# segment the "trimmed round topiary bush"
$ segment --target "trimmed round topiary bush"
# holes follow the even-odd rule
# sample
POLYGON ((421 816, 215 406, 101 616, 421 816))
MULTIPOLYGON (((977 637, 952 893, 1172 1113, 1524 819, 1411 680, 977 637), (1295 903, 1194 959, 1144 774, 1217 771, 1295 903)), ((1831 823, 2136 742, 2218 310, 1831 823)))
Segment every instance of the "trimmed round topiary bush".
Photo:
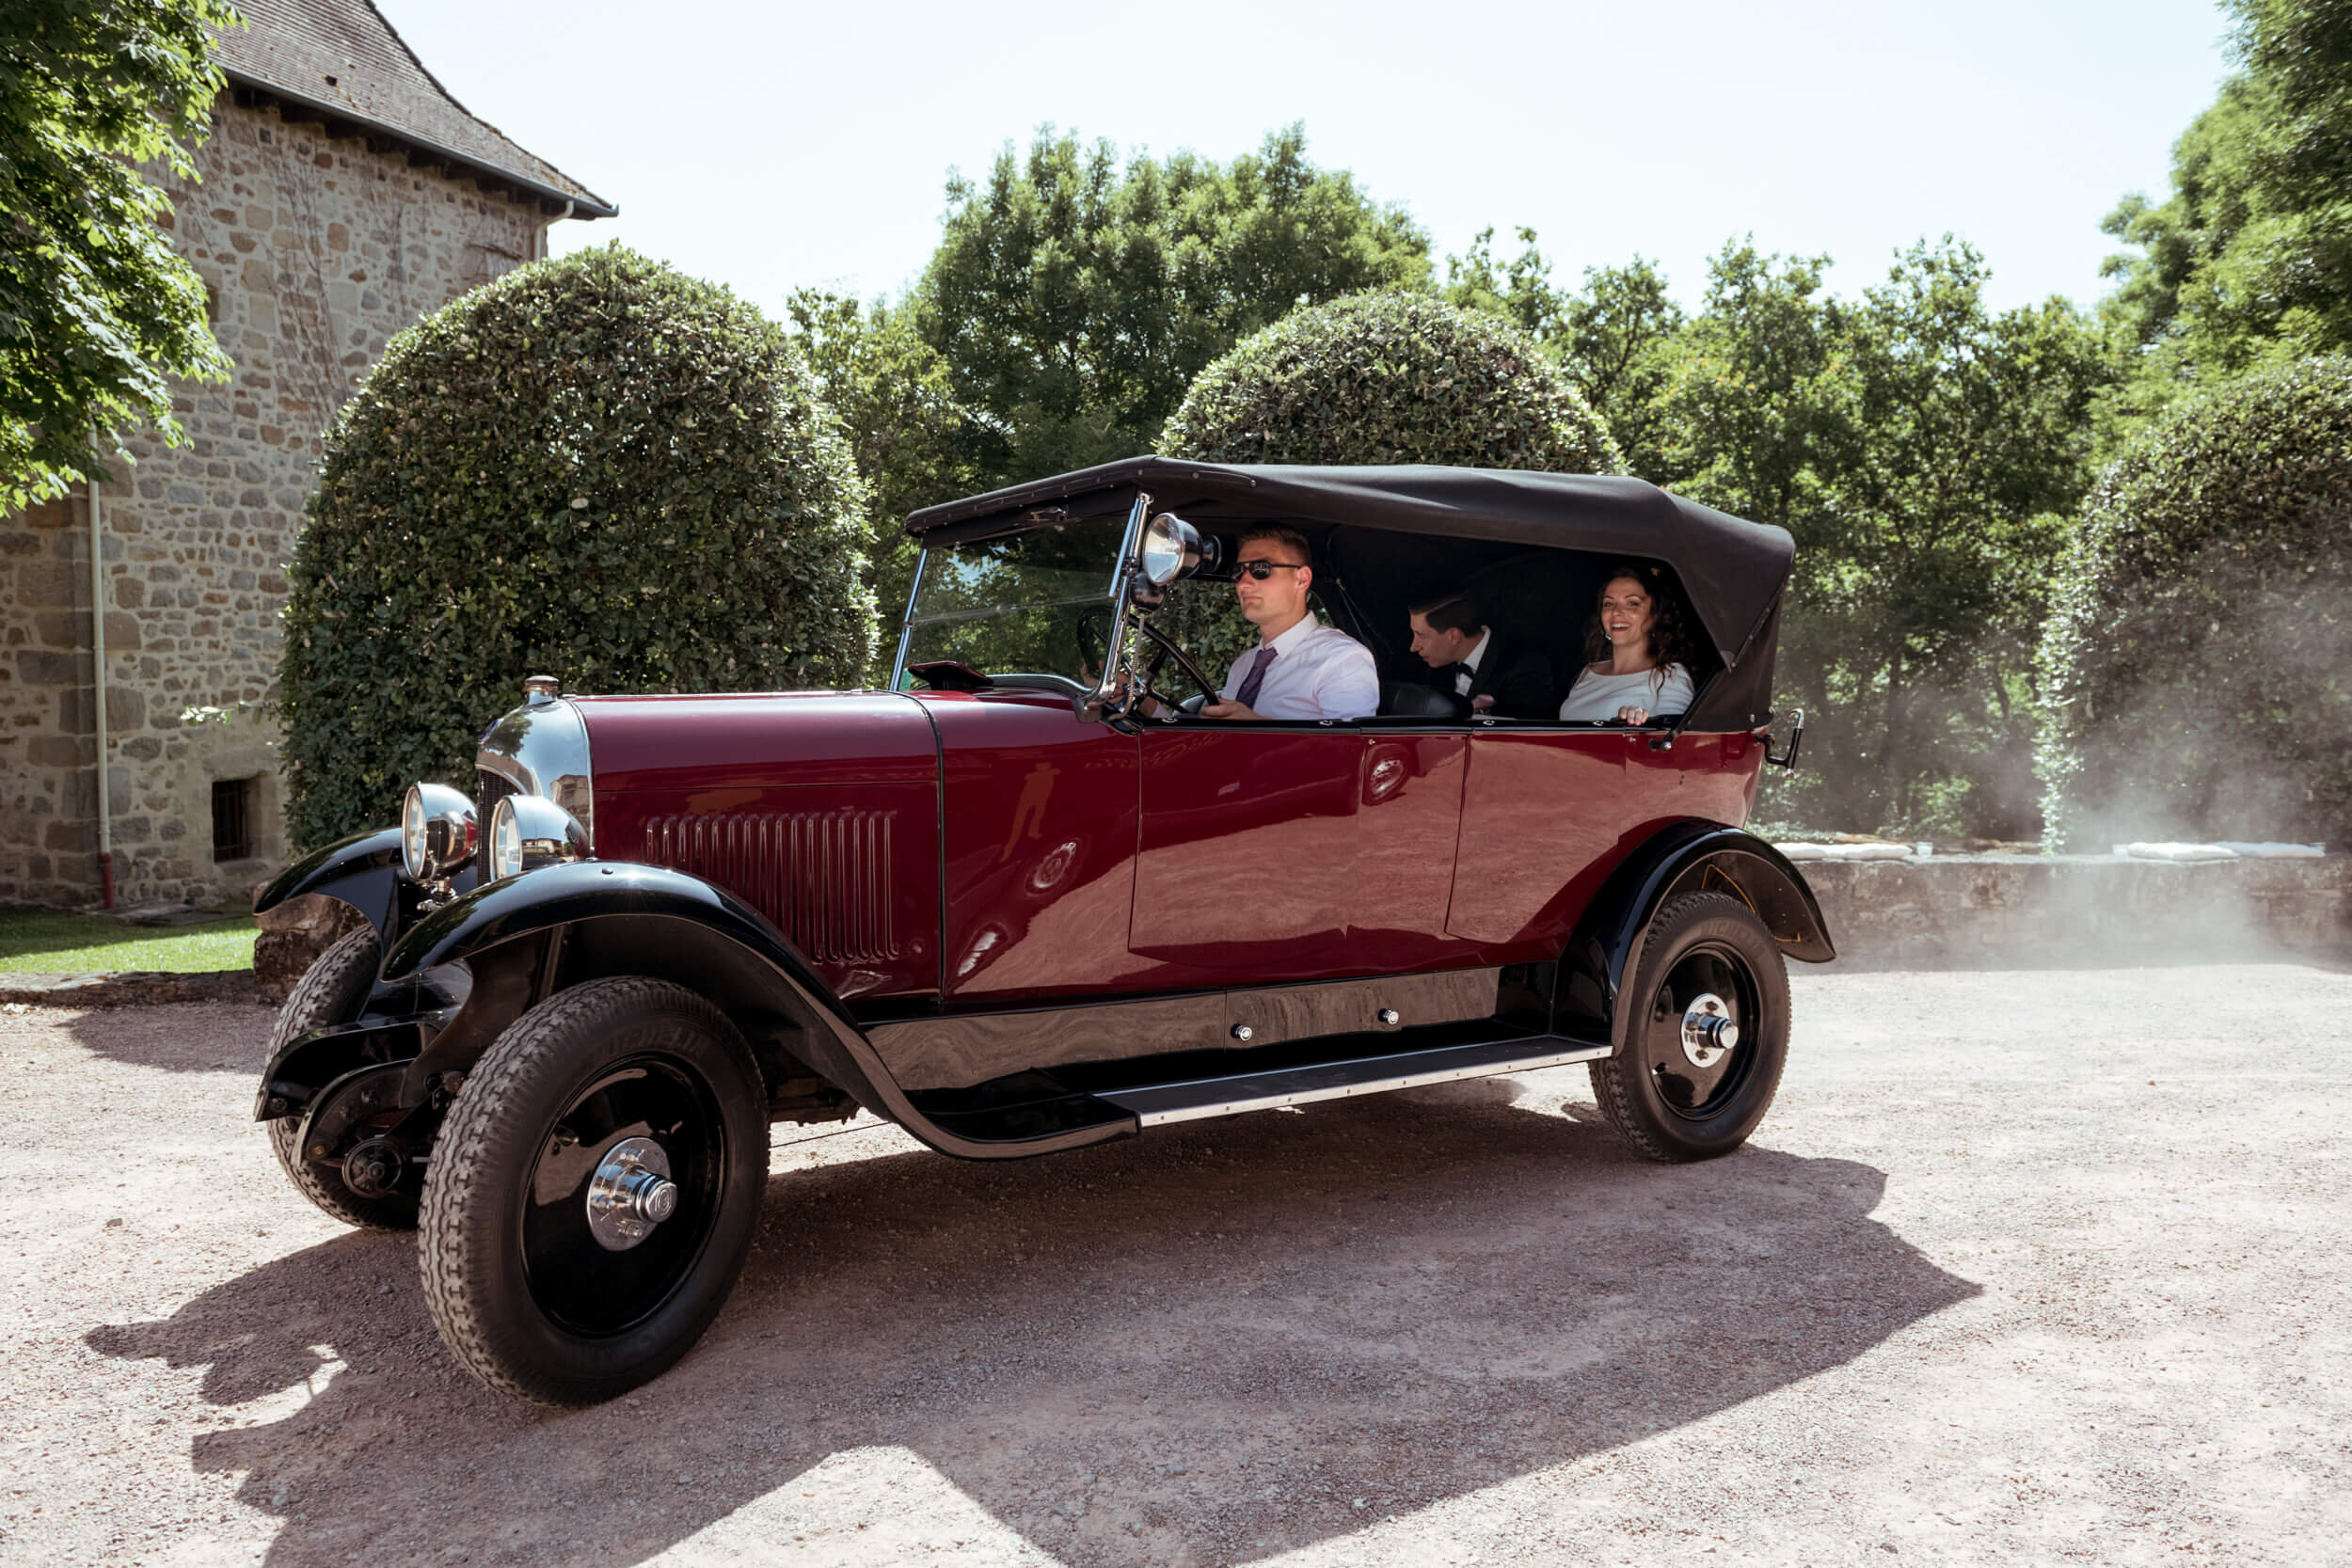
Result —
POLYGON ((2078 539, 2060 573, 2039 658, 2049 714, 2038 756, 2049 837, 2070 848, 2137 839, 2341 840, 2352 835, 2352 358, 2312 359, 2240 380, 2162 416, 2106 470, 2087 504, 2078 539))
MULTIPOLYGON (((1359 293, 1302 309, 1243 341, 1200 373, 1163 432, 1160 450, 1170 455, 1222 463, 1348 465, 1424 464, 1573 473, 1620 473, 1623 463, 1605 424, 1526 333, 1498 316, 1457 307, 1429 294, 1392 290, 1359 293)), ((1231 591, 1217 584, 1179 584, 1158 619, 1214 674, 1257 641, 1255 631, 1232 612, 1231 591)))
POLYGON ((471 785, 476 737, 490 719, 518 705, 526 674, 555 673, 568 691, 766 690, 857 677, 870 654, 876 609, 860 580, 863 490, 847 445, 800 355, 778 327, 728 292, 613 245, 527 265, 456 301, 398 336, 328 433, 321 477, 291 569, 280 691, 293 840, 308 847, 394 819, 405 785, 421 778, 471 785))
POLYGON ((1493 314, 1465 309, 1425 293, 1388 291, 1356 294, 1298 310, 1242 341, 1200 374, 1164 430, 1160 449, 1171 455, 1218 462, 1368 465, 1422 463, 1572 473, 1617 473, 1623 465, 1605 424, 1524 332, 1493 314))

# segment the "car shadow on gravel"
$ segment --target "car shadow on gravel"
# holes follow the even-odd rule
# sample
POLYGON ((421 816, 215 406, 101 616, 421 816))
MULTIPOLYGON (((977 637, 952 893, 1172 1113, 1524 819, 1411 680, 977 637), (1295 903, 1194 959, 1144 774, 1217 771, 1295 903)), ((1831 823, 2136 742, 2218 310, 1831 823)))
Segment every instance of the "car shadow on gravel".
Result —
POLYGON ((64 1032, 94 1057, 137 1067, 180 1072, 248 1070, 258 1075, 267 1064, 269 1040, 278 1011, 275 1005, 239 1001, 205 1002, 151 1006, 92 1008, 67 1020, 64 1032))
POLYGON ((194 1469, 245 1473, 241 1500, 287 1519, 268 1560, 280 1565, 360 1560, 632 1564, 733 1514, 765 1549, 811 1561, 882 1560, 1003 1528, 1070 1563, 1212 1563, 1266 1555, 1685 1425, 1850 1361, 1916 1322, 1978 1293, 1871 1218, 1884 1178, 1869 1165, 1751 1147, 1722 1162, 1671 1168, 1635 1163, 1587 1106, 1507 1079, 1184 1128, 1045 1161, 990 1166, 900 1151, 793 1169, 807 1144, 784 1148, 755 1254, 721 1321, 686 1362, 625 1402, 576 1413, 540 1411, 488 1395, 452 1365, 425 1314, 408 1237, 352 1233, 252 1270, 162 1319, 93 1331, 96 1350, 202 1370, 194 1469))

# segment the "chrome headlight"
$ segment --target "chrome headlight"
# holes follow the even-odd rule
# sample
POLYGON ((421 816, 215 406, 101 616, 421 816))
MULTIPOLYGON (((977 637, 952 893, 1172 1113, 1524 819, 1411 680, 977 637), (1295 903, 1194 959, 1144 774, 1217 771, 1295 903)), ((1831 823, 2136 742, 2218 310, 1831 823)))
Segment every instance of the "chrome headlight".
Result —
POLYGON ((589 847, 586 831, 569 812, 544 798, 519 795, 501 798, 494 810, 490 832, 490 871, 494 880, 549 865, 586 859, 589 847))
POLYGON ((1221 552, 1219 541, 1215 536, 1203 537, 1192 525, 1171 513, 1162 513, 1148 521, 1138 547, 1142 575, 1152 586, 1162 588, 1206 566, 1215 569, 1221 552))
POLYGON ((412 879, 426 883, 437 882, 453 876, 474 853, 477 840, 477 819, 472 802, 459 791, 447 785, 421 783, 410 785, 404 800, 401 826, 404 869, 412 879))

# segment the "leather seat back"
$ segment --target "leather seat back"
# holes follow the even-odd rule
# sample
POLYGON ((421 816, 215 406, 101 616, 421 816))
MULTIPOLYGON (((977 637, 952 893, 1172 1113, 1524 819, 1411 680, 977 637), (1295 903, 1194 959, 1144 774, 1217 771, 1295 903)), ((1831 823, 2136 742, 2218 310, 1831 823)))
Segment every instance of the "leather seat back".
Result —
POLYGON ((1381 681, 1378 716, 1435 719, 1449 719, 1457 716, 1455 701, 1432 686, 1413 681, 1381 681))

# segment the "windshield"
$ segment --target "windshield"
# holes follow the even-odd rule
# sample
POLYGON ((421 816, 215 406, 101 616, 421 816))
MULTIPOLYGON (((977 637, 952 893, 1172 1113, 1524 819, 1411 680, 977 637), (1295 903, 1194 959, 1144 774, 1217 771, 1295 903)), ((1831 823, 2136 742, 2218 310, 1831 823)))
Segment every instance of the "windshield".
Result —
MULTIPOLYGON (((994 677, 1032 674, 1057 676, 1091 689, 1099 677, 1105 638, 1111 624, 1120 552, 1127 521, 1120 515, 1032 530, 1016 535, 927 550, 912 610, 904 666, 951 659, 994 677)), ((903 667, 898 676, 901 687, 911 684, 903 667)))

